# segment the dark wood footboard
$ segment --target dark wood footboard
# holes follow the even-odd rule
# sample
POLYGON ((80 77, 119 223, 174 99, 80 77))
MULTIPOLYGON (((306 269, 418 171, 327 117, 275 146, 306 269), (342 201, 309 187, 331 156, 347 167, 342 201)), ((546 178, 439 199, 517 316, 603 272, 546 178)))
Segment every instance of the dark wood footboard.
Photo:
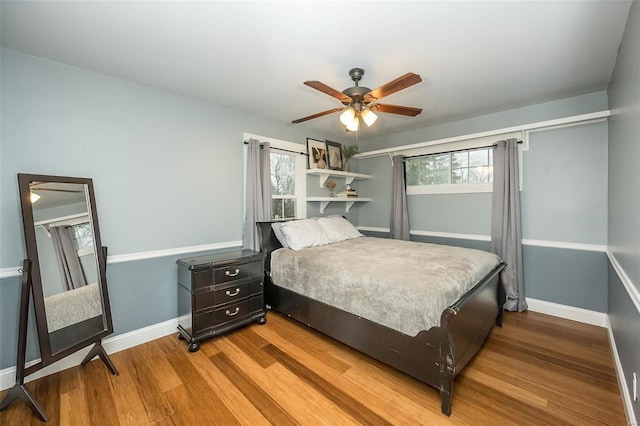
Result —
POLYGON ((449 416, 451 412, 451 398, 454 378, 478 352, 482 347, 494 324, 501 325, 505 296, 499 275, 507 264, 501 263, 466 294, 444 311, 441 316, 440 369, 440 381, 439 386, 442 403, 442 412, 449 416))

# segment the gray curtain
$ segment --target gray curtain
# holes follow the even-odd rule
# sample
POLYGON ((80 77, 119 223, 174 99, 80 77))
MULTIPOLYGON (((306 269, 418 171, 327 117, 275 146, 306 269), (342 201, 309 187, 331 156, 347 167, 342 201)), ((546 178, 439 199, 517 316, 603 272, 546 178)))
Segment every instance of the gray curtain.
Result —
POLYGON ((73 229, 69 226, 59 226, 49 228, 51 234, 62 284, 65 290, 72 290, 86 285, 85 277, 73 241, 73 229))
POLYGON ((405 240, 410 240, 410 231, 407 202, 406 187, 404 165, 404 157, 400 155, 393 156, 392 199, 390 225, 390 230, 391 238, 405 240))
POLYGON ((259 251, 259 238, 256 221, 268 221, 272 219, 272 208, 270 166, 270 147, 269 143, 264 143, 260 144, 258 140, 250 139, 248 143, 247 158, 245 214, 245 220, 243 234, 243 248, 259 251))
POLYGON ((497 142, 497 147, 494 151, 492 216, 491 235, 491 251, 499 256, 508 264, 501 276, 506 294, 506 300, 504 308, 510 311, 526 311, 528 307, 525 299, 523 270, 521 216, 520 207, 519 172, 517 139, 510 139, 497 142))

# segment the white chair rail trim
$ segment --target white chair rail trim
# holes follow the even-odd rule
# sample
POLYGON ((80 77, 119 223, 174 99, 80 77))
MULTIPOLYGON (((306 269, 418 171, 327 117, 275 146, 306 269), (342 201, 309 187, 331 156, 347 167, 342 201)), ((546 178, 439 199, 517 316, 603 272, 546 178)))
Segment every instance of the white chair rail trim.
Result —
MULTIPOLYGON (((117 255, 109 255, 107 259, 107 264, 112 264, 157 258, 175 255, 195 253, 213 250, 240 247, 242 246, 242 241, 229 241, 225 242, 199 245, 166 249, 117 255)), ((11 268, 4 268, 0 269, 0 279, 3 279, 22 276, 21 267, 13 267, 11 268)))
MULTIPOLYGON (((522 245, 576 250, 600 252, 604 253, 608 250, 606 245, 600 245, 579 243, 556 241, 539 240, 529 239, 522 239, 522 245)), ((413 235, 442 238, 458 239, 480 241, 491 241, 490 235, 454 233, 416 230, 411 230, 409 234, 413 235)), ((359 226, 358 229, 362 231, 385 233, 390 233, 390 228, 375 227, 359 226)))

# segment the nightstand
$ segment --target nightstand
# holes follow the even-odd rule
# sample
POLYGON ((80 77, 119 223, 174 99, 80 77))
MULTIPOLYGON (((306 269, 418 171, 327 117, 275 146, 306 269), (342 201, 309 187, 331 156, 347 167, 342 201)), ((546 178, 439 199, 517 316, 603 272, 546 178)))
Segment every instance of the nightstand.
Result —
POLYGON ((178 260, 178 308, 179 322, 178 329, 180 338, 187 340, 189 352, 194 352, 198 350, 202 340, 219 335, 255 321, 259 324, 266 324, 266 311, 264 301, 264 289, 263 254, 250 250, 236 250, 203 256, 187 258, 178 260))

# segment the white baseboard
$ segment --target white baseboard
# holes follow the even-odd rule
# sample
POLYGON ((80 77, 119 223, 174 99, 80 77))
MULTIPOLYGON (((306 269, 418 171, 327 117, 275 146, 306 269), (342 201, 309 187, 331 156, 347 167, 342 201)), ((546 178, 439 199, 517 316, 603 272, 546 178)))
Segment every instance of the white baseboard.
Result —
POLYGON ((575 307, 530 298, 526 298, 528 306, 531 311, 550 315, 562 318, 602 327, 607 327, 607 323, 608 317, 606 313, 603 313, 575 307))
MULTIPOLYGON (((174 318, 166 321, 119 335, 109 338, 103 340, 103 347, 108 354, 115 353, 177 332, 178 319, 174 318)), ((89 351, 91 347, 87 347, 61 360, 42 369, 27 377, 25 380, 27 382, 74 367, 80 364, 89 351)), ((15 383, 16 366, 0 370, 0 391, 12 387, 15 383)), ((40 361, 39 360, 27 362, 27 367, 40 361)))
POLYGON ((633 404, 629 388, 624 378, 626 377, 619 356, 612 329, 608 317, 607 318, 607 327, 610 346, 613 354, 617 378, 629 426, 638 426, 637 420, 633 408, 633 404))

